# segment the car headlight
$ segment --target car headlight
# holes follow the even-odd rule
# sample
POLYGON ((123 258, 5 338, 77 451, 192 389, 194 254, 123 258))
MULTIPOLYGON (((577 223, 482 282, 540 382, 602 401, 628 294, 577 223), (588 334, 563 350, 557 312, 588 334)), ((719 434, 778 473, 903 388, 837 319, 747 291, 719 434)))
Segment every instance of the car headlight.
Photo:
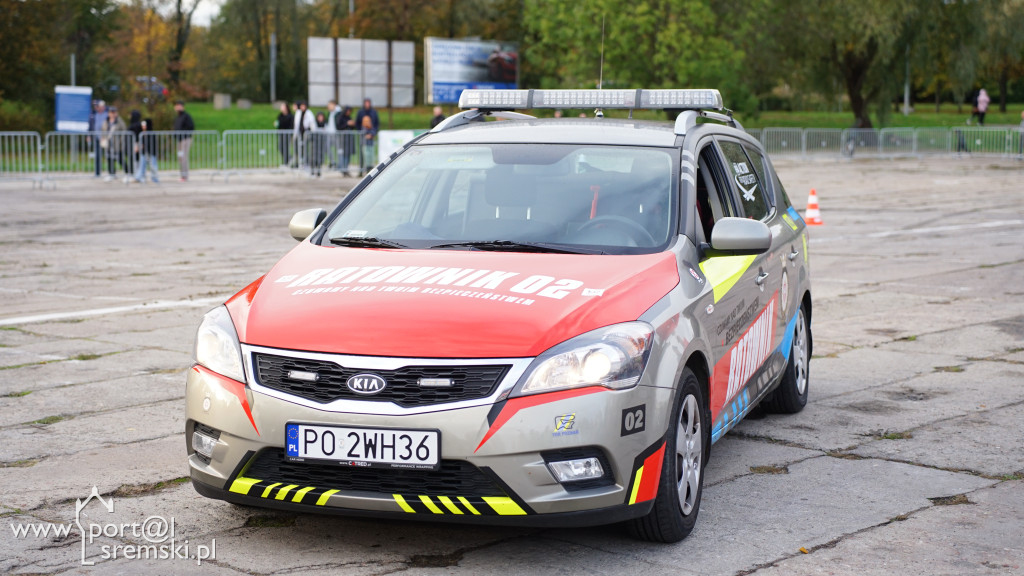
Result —
POLYGON ((195 350, 195 358, 196 362, 217 373, 241 382, 246 382, 242 365, 240 345, 233 323, 227 310, 224 306, 219 306, 206 313, 197 331, 195 350))
POLYGON ((587 386, 600 386, 617 390, 635 386, 639 381, 648 360, 653 339, 653 328, 644 322, 630 322, 606 327, 580 335, 554 347, 539 356, 533 363, 512 395, 519 396, 587 386))

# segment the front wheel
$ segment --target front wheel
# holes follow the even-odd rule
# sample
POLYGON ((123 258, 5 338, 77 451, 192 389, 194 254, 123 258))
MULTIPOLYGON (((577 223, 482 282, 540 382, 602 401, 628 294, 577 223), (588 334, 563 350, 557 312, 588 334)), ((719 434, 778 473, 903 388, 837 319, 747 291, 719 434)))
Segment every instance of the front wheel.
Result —
POLYGON ((710 441, 710 432, 707 411, 702 390, 695 375, 688 368, 683 371, 682 382, 666 442, 664 461, 654 506, 648 515, 631 521, 627 526, 632 536, 643 540, 667 543, 677 542, 689 535, 696 523, 701 499, 705 465, 710 441))
POLYGON ((803 305, 799 308, 790 353, 790 357, 779 385, 766 401, 762 403, 767 411, 774 413, 793 414, 800 412, 806 404, 808 398, 809 380, 809 364, 811 349, 810 330, 803 305))

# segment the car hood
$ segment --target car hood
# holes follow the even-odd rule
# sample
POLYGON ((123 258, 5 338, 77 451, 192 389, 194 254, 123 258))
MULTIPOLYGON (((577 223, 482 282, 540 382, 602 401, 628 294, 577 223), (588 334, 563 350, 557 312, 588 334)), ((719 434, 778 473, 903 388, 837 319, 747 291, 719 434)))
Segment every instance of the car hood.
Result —
POLYGON ((466 358, 532 357, 567 339, 593 329, 638 318, 680 281, 674 255, 670 252, 645 255, 576 255, 447 250, 398 250, 316 246, 305 241, 283 258, 268 274, 234 296, 227 304, 241 341, 251 345, 318 352, 397 357, 466 358))

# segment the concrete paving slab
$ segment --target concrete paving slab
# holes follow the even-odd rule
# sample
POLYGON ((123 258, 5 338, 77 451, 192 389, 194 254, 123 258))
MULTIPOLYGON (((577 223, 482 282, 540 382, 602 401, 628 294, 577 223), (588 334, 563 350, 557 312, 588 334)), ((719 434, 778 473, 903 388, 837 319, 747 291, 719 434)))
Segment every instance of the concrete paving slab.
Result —
POLYGON ((781 467, 813 457, 823 455, 820 451, 802 449, 764 441, 741 438, 728 434, 712 446, 712 453, 705 470, 705 486, 711 486, 743 476, 753 474, 752 469, 759 467, 781 467))
POLYGON ((0 517, 0 526, 3 530, 0 540, 0 571, 4 574, 54 574, 79 566, 81 561, 80 540, 77 529, 68 527, 73 522, 73 504, 71 518, 60 521, 68 531, 69 536, 55 536, 50 523, 26 514, 19 514, 0 517), (47 534, 36 536, 32 529, 48 530, 47 534), (15 535, 15 529, 29 529, 28 533, 15 535))
POLYGON ((65 455, 115 445, 163 438, 173 434, 181 434, 185 426, 184 410, 179 399, 66 419, 49 424, 41 424, 0 429, 0 462, 9 462, 35 458, 65 455))
POLYGON ((1024 378, 1024 366, 992 362, 974 362, 966 365, 961 372, 939 371, 912 378, 904 382, 812 402, 799 414, 786 416, 770 415, 760 420, 744 419, 735 429, 739 435, 788 441, 804 447, 827 451, 840 450, 862 444, 886 433, 902 432, 961 415, 1019 403, 1024 397, 1024 390, 1018 385, 1024 378))
POLYGON ((947 469, 967 470, 994 477, 1017 475, 1024 477, 1024 451, 1020 450, 1020 439, 1024 437, 1024 402, 1015 405, 974 413, 915 429, 910 439, 881 439, 864 444, 850 453, 863 456, 884 458, 947 469))
POLYGON ((753 572, 759 576, 807 576, 825 574, 869 576, 899 574, 909 576, 1015 575, 1024 572, 1024 545, 1019 532, 1020 518, 1024 516, 1024 485, 1019 480, 968 493, 969 504, 935 506, 914 514, 910 517, 870 531, 846 537, 832 546, 814 550, 811 554, 797 554, 765 569, 753 572))
POLYGON ((1012 349, 1024 347, 1024 329, 1015 330, 1011 327, 1018 323, 1024 327, 1024 316, 1005 316, 997 320, 983 324, 968 325, 959 329, 920 335, 913 341, 896 341, 885 345, 885 349, 901 352, 942 351, 946 353, 956 351, 957 355, 965 360, 969 358, 984 358, 1001 355, 1012 349))
POLYGON ((183 367, 161 373, 132 375, 127 377, 42 390, 11 397, 0 397, 0 428, 29 423, 39 418, 38 414, 47 413, 51 415, 73 415, 105 411, 184 397, 184 385, 187 368, 183 367))
POLYGON ((860 391, 905 381, 933 372, 936 366, 953 366, 962 362, 961 358, 952 354, 912 353, 889 350, 889 345, 862 348, 840 352, 833 357, 818 357, 818 341, 814 341, 815 355, 811 363, 811 378, 810 401, 815 402, 860 391))
POLYGON ((8 467, 0 468, 0 503, 9 508, 28 511, 38 509, 49 502, 51 506, 57 503, 88 496, 92 486, 96 486, 101 494, 107 494, 124 485, 140 485, 166 481, 188 475, 184 457, 185 449, 183 434, 176 434, 152 440, 85 450, 74 454, 53 456, 38 455, 39 461, 30 466, 8 467))
MULTIPOLYGON (((74 361, 60 361, 44 364, 36 364, 13 369, 0 370, 0 395, 43 390, 77 384, 120 379, 134 375, 157 374, 170 371, 174 372, 191 365, 191 351, 172 352, 163 350, 137 350, 118 353, 90 360, 74 361)), ((40 418, 52 414, 39 414, 40 418)))

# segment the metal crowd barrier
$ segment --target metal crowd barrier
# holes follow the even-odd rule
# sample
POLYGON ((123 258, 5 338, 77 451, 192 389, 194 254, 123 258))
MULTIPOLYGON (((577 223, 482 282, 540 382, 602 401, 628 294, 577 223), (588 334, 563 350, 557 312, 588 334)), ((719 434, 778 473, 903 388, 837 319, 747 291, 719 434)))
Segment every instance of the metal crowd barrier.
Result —
POLYGON ((26 179, 41 182, 42 178, 41 149, 39 133, 34 132, 0 132, 0 180, 14 179, 21 180, 26 179))
MULTIPOLYGON (((260 172, 290 172, 298 174, 324 174, 333 171, 355 175, 371 168, 376 162, 378 145, 366 146, 363 134, 357 131, 331 132, 312 131, 298 139, 289 131, 265 130, 230 130, 220 134, 214 131, 175 132, 171 131, 142 132, 138 138, 132 132, 100 133, 49 132, 42 138, 36 132, 0 132, 0 180, 30 180, 41 183, 59 179, 101 177, 122 179, 134 177, 141 153, 155 158, 160 178, 174 179, 182 176, 186 159, 189 171, 227 175, 260 172)), ((963 126, 948 128, 824 129, 770 128, 747 130, 751 135, 760 140, 769 154, 811 157, 832 155, 893 157, 932 155, 976 155, 1024 158, 1024 130, 1017 127, 991 127, 963 126)))

